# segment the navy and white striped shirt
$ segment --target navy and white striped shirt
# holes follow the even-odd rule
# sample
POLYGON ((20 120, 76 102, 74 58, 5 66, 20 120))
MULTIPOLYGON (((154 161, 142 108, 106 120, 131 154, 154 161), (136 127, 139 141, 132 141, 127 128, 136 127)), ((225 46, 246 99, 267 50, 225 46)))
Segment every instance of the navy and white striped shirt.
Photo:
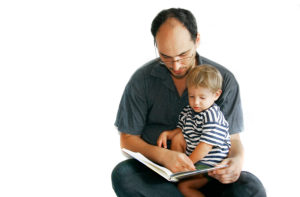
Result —
POLYGON ((211 107, 201 112, 195 112, 189 105, 185 107, 179 116, 179 121, 177 127, 181 128, 183 134, 186 141, 186 154, 189 155, 191 154, 199 143, 202 142, 209 144, 213 146, 212 150, 203 158, 200 162, 210 166, 214 166, 220 162, 227 157, 231 145, 230 140, 230 136, 228 131, 229 125, 220 109, 218 105, 214 104, 211 107))

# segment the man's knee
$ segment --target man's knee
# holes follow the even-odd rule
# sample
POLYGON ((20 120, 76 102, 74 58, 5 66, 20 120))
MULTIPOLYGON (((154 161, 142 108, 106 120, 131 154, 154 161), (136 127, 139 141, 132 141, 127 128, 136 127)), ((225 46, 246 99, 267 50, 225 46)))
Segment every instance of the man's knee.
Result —
POLYGON ((122 177, 123 177, 125 170, 124 172, 123 164, 124 166, 123 162, 119 163, 113 170, 111 176, 112 186, 116 194, 121 190, 122 182, 121 176, 122 177))
POLYGON ((117 166, 116 165, 112 172, 111 177, 113 185, 119 181, 120 177, 122 177, 122 173, 123 174, 125 173, 123 165, 124 162, 119 163, 117 166))
POLYGON ((234 183, 227 189, 225 191, 223 196, 230 196, 249 197, 265 197, 266 195, 265 189, 263 185, 259 179, 254 175, 249 172, 243 171, 242 171, 240 176, 238 180, 234 183))
POLYGON ((147 167, 138 161, 134 159, 130 159, 120 163, 113 169, 111 177, 112 179, 112 185, 115 192, 118 197, 128 197, 135 196, 133 197, 146 196, 162 196, 166 197, 170 196, 175 197, 182 197, 181 193, 178 190, 176 186, 172 183, 167 181, 163 178, 158 175, 147 167))
POLYGON ((112 186, 117 196, 123 196, 126 192, 127 194, 126 190, 128 189, 128 182, 127 178, 131 177, 130 176, 130 173, 133 173, 133 163, 136 161, 132 160, 127 160, 120 162, 113 170, 111 176, 112 186))
POLYGON ((139 184, 143 184, 138 182, 140 181, 137 176, 137 175, 147 170, 147 167, 146 167, 138 161, 134 159, 129 159, 119 163, 113 170, 111 175, 112 185, 113 188, 117 196, 143 196, 140 190, 139 189, 139 184))

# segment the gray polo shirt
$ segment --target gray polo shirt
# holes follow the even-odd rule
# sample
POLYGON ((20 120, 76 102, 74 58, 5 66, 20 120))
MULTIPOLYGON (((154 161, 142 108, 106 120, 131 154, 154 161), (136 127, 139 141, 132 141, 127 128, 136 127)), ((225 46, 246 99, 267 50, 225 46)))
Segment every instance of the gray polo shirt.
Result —
MULTIPOLYGON (((162 131, 176 128, 178 117, 181 111, 188 103, 188 94, 186 89, 180 98, 167 67, 159 63, 158 59, 154 59, 141 67, 134 73, 125 88, 119 107, 115 124, 120 132, 136 135, 140 135, 146 142, 155 145, 158 137, 162 131)), ((243 116, 241 104, 239 86, 234 76, 229 70, 222 66, 197 54, 196 58, 197 58, 199 65, 204 64, 209 64, 215 67, 221 72, 223 79, 222 93, 216 103, 220 108, 229 124, 229 130, 230 134, 238 133, 243 130, 243 116)))

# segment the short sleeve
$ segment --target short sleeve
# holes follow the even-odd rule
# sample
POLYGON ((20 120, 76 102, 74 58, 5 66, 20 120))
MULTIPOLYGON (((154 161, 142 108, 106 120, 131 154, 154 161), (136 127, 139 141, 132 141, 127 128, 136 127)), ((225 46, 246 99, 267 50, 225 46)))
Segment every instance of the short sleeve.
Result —
POLYGON ((244 128, 243 115, 242 107, 241 102, 239 85, 236 79, 232 73, 227 69, 221 65, 206 58, 202 57, 201 58, 201 62, 205 64, 209 64, 214 66, 215 67, 221 72, 223 79, 222 89, 222 93, 218 100, 217 99, 216 103, 220 108, 229 124, 229 133, 232 134, 238 133, 243 131, 244 128))
POLYGON ((220 111, 219 113, 214 109, 210 108, 210 109, 205 111, 203 114, 204 118, 203 117, 202 132, 200 139, 200 141, 215 146, 219 146, 219 147, 223 146, 228 137, 228 123, 225 119, 224 121, 224 116, 223 116, 220 111))
POLYGON ((226 140, 226 135, 227 133, 226 128, 221 125, 215 122, 208 122, 210 123, 203 124, 201 138, 200 137, 200 142, 202 142, 215 146, 219 146, 219 147, 223 145, 225 140, 226 140))
POLYGON ((220 97, 216 102, 219 106, 229 124, 229 133, 232 134, 238 133, 242 131, 243 131, 244 127, 243 118, 243 113, 241 104, 240 93, 239 85, 234 77, 231 73, 227 73, 227 75, 223 76, 224 80, 223 81, 222 93, 220 97))
POLYGON ((121 99, 115 123, 115 125, 121 133, 122 132, 135 135, 141 135, 142 132, 145 125, 147 113, 147 103, 145 91, 145 82, 142 71, 138 70, 131 78, 126 86, 121 99))

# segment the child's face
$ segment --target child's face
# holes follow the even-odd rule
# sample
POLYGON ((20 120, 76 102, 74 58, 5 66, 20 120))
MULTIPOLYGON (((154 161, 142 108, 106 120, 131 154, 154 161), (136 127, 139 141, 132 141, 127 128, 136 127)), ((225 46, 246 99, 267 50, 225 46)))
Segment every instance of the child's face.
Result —
POLYGON ((189 102, 189 104, 195 112, 200 112, 207 109, 211 106, 212 106, 215 101, 216 100, 217 100, 221 93, 221 90, 220 90, 215 93, 211 92, 208 88, 199 86, 200 87, 192 86, 188 88, 189 102))

